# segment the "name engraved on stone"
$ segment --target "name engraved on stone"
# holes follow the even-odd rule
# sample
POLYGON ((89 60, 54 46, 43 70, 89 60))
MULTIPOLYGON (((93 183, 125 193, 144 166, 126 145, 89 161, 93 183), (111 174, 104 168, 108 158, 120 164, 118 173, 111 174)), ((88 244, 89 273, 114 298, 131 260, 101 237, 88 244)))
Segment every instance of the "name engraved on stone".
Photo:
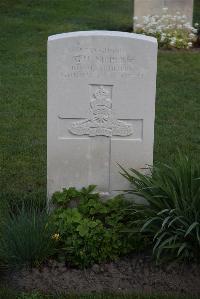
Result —
POLYGON ((89 135, 90 137, 101 136, 111 137, 114 136, 129 136, 133 134, 133 126, 123 121, 118 120, 114 117, 112 109, 112 86, 94 85, 90 85, 92 93, 90 101, 90 109, 91 117, 88 119, 75 122, 72 125, 69 129, 69 132, 75 135, 89 135))
POLYGON ((91 77, 96 76, 98 77, 100 73, 111 73, 122 78, 132 77, 136 77, 141 78, 144 76, 144 70, 139 67, 136 62, 136 58, 134 56, 121 49, 109 48, 104 49, 98 48, 90 48, 79 47, 68 50, 65 55, 68 57, 70 51, 71 59, 71 64, 64 65, 66 70, 67 68, 67 72, 63 72, 63 76, 69 79, 85 77, 91 77), (73 54, 76 53, 76 55, 73 54))

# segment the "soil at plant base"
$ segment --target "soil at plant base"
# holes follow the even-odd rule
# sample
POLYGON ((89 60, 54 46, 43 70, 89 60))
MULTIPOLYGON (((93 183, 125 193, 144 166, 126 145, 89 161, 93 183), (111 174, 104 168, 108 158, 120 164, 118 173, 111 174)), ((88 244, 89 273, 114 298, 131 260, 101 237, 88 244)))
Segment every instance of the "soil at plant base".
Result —
POLYGON ((63 263, 53 261, 49 261, 47 265, 45 265, 39 269, 35 268, 30 270, 25 269, 9 273, 8 278, 10 287, 14 288, 20 291, 41 291, 47 293, 72 293, 76 294, 93 293, 152 293, 175 294, 179 294, 200 295, 200 265, 192 264, 171 264, 159 266, 154 263, 149 256, 140 254, 141 255, 134 255, 123 258, 115 262, 96 265, 88 269, 82 270, 73 269, 69 268, 63 263))

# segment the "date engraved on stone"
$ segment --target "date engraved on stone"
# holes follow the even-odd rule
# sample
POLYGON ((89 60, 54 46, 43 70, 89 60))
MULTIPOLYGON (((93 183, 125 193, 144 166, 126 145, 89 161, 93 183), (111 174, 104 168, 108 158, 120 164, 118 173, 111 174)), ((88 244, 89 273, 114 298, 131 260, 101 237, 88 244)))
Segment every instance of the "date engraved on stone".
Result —
POLYGON ((69 132, 75 135, 87 135, 91 137, 100 136, 112 137, 113 136, 129 136, 133 134, 133 127, 132 125, 120 120, 117 120, 114 116, 112 108, 112 86, 102 85, 90 85, 91 96, 90 101, 90 110, 91 116, 87 119, 75 122, 72 125, 69 129, 69 132))

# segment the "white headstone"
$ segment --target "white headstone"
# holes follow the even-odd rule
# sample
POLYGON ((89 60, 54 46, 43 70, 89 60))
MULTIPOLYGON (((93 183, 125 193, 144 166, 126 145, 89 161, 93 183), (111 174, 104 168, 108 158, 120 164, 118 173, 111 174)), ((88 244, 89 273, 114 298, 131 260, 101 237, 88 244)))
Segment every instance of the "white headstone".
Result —
POLYGON ((174 15, 177 13, 175 12, 180 12, 181 15, 185 15, 187 17, 187 21, 192 25, 193 17, 193 0, 134 0, 134 16, 136 16, 139 18, 139 22, 141 21, 143 16, 152 15, 158 15, 162 14, 163 10, 163 8, 167 7, 168 9, 168 13, 174 15))
POLYGON ((129 33, 102 31, 90 31, 88 32, 78 32, 54 35, 49 37, 48 42, 48 155, 48 168, 47 172, 48 182, 48 196, 64 187, 74 186, 78 188, 92 184, 97 184, 99 192, 111 194, 127 188, 127 182, 119 173, 118 163, 125 167, 132 167, 139 169, 153 163, 154 122, 157 60, 157 40, 151 37, 129 33))

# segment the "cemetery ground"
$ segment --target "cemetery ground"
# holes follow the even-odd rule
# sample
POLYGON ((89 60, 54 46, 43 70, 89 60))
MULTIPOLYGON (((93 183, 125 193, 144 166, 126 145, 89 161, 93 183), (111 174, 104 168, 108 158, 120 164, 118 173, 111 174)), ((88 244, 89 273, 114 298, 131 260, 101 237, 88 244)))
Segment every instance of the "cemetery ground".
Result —
MULTIPOLYGON (((1 72, 0 125, 0 187, 1 201, 8 201, 14 208, 21 202, 33 202, 35 206, 44 206, 46 198, 46 42, 49 35, 63 32, 98 29, 130 31, 132 26, 132 0, 97 0, 50 1, 47 5, 47 1, 1 0, 0 5, 1 16, 0 21, 1 58, 0 56, 1 72)), ((193 49, 189 51, 159 51, 158 60, 155 136, 154 160, 167 163, 173 162, 178 148, 183 152, 190 154, 197 164, 200 162, 200 139, 199 134, 200 124, 199 120, 200 116, 199 96, 200 92, 199 74, 200 70, 200 54, 199 49, 193 49)), ((148 279, 157 280, 170 277, 173 281, 172 290, 183 282, 182 288, 183 294, 187 289, 198 287, 199 269, 195 264, 184 268, 182 279, 179 276, 180 268, 168 268, 162 273, 156 268, 151 278, 147 265, 149 258, 141 256, 138 267, 138 285, 135 290, 148 289, 148 279)), ((71 280, 72 287, 80 283, 81 277, 84 273, 84 281, 78 293, 84 293, 86 280, 91 287, 87 291, 95 291, 91 288, 102 290, 95 279, 101 282, 102 276, 107 274, 107 285, 111 283, 111 277, 121 274, 125 284, 121 287, 126 288, 127 279, 124 270, 131 275, 130 262, 136 263, 134 254, 130 259, 125 258, 116 263, 106 264, 102 266, 80 272, 82 270, 72 269, 68 274, 71 280)), ((43 281, 42 289, 50 286, 37 268, 33 275, 26 279, 27 289, 32 286, 37 285, 38 281, 43 281)), ((200 0, 195 1, 194 15, 195 21, 200 21, 200 0)), ((62 272, 63 264, 52 264, 56 271, 62 272)), ((160 281, 160 287, 157 291, 167 291, 160 281)), ((66 284, 65 279, 61 273, 59 277, 66 284)), ((43 273, 48 277, 50 268, 43 273)), ((114 284, 112 290, 119 287, 114 284)), ((115 294, 109 298, 117 298, 115 294)), ((129 298, 141 298, 132 296, 129 298)), ((9 291, 4 291, 9 295, 9 291)))

